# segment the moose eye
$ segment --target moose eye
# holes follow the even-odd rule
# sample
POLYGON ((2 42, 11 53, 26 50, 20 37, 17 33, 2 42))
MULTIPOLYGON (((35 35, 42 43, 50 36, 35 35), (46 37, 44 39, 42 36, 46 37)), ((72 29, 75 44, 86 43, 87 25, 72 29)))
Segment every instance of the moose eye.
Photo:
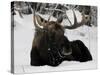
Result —
POLYGON ((43 19, 41 17, 41 22, 43 22, 43 19))

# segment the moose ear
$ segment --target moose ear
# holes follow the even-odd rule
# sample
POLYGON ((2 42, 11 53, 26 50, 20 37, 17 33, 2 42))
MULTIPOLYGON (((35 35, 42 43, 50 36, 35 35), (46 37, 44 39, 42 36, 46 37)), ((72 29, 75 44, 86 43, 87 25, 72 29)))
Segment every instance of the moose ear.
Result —
POLYGON ((56 21, 56 22, 61 24, 63 20, 63 17, 61 16, 59 16, 56 21))
POLYGON ((36 14, 36 19, 38 23, 40 26, 44 26, 47 22, 47 20, 43 19, 41 16, 37 15, 36 14))

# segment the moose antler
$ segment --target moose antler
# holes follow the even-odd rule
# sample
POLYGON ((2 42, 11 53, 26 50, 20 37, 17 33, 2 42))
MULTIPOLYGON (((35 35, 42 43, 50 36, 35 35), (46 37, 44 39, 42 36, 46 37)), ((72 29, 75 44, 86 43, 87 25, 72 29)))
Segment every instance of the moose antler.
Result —
POLYGON ((37 15, 35 14, 37 13, 35 13, 37 9, 34 7, 33 9, 29 3, 29 6, 32 12, 33 16, 33 22, 36 29, 43 29, 43 26, 40 26, 37 21, 36 19, 40 17, 37 15))
MULTIPOLYGON (((82 18, 81 22, 78 23, 77 20, 75 13, 75 12, 76 11, 72 10, 73 11, 74 19, 74 23, 73 25, 69 19, 68 17, 69 23, 70 21, 71 26, 62 26, 66 29, 75 29, 79 27, 88 23, 89 21, 90 23, 90 15, 85 15, 85 13, 86 12, 82 11, 82 18)), ((87 25, 90 26, 92 25, 87 25)))
POLYGON ((73 11, 74 19, 74 24, 73 24, 70 26, 64 26, 65 29, 74 29, 81 26, 85 24, 86 22, 84 11, 82 13, 82 18, 81 22, 78 23, 77 20, 74 10, 71 11, 73 11))

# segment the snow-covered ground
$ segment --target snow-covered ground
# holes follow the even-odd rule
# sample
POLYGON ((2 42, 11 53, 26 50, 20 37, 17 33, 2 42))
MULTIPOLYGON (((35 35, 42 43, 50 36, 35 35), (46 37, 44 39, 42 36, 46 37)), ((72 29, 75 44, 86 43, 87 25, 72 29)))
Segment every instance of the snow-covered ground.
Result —
MULTIPOLYGON (((20 18, 18 14, 14 16, 14 22, 16 26, 15 25, 14 32, 14 64, 15 68, 14 66, 15 73, 27 73, 40 72, 57 71, 75 70, 89 69, 93 69, 97 68, 97 27, 89 27, 85 26, 85 25, 73 30, 66 29, 65 31, 65 35, 67 36, 70 41, 79 39, 83 41, 84 43, 89 49, 92 55, 93 59, 92 61, 84 62, 82 63, 74 61, 65 61, 57 67, 53 67, 45 65, 46 66, 33 67, 35 66, 30 66, 30 53, 32 45, 32 41, 34 37, 34 25, 32 19, 32 15, 23 15, 23 18, 20 18)), ((78 20, 79 22, 81 19, 81 14, 78 14, 80 12, 76 12, 77 14, 78 20)), ((62 24, 64 25, 68 25, 68 21, 66 20, 64 20, 62 24)), ((48 17, 48 15, 43 15, 43 16, 46 20, 48 17)), ((69 17, 71 20, 73 23, 73 17, 69 17)), ((66 12, 70 15, 71 15, 71 12, 66 12)), ((51 20, 55 20, 56 19, 52 17, 51 20)))

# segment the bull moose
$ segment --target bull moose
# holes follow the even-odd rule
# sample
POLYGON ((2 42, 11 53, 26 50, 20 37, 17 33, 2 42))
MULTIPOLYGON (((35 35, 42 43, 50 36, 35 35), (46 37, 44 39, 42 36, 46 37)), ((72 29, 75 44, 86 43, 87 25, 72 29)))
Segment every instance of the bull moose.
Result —
POLYGON ((83 18, 82 16, 82 20, 79 24, 77 21, 77 19, 74 11, 73 10, 74 20, 74 24, 71 26, 66 26, 64 27, 60 22, 56 21, 50 21, 46 20, 39 15, 38 15, 34 12, 33 20, 35 28, 35 32, 34 39, 32 45, 32 47, 30 55, 31 60, 30 62, 31 66, 41 66, 46 65, 53 66, 57 66, 62 63, 62 62, 66 60, 67 61, 71 61, 71 60, 75 61, 84 62, 92 60, 92 57, 88 49, 82 41, 80 40, 69 41, 67 37, 64 34, 64 30, 67 29, 73 29, 85 23, 86 21, 84 17, 84 14, 82 14, 83 18))

